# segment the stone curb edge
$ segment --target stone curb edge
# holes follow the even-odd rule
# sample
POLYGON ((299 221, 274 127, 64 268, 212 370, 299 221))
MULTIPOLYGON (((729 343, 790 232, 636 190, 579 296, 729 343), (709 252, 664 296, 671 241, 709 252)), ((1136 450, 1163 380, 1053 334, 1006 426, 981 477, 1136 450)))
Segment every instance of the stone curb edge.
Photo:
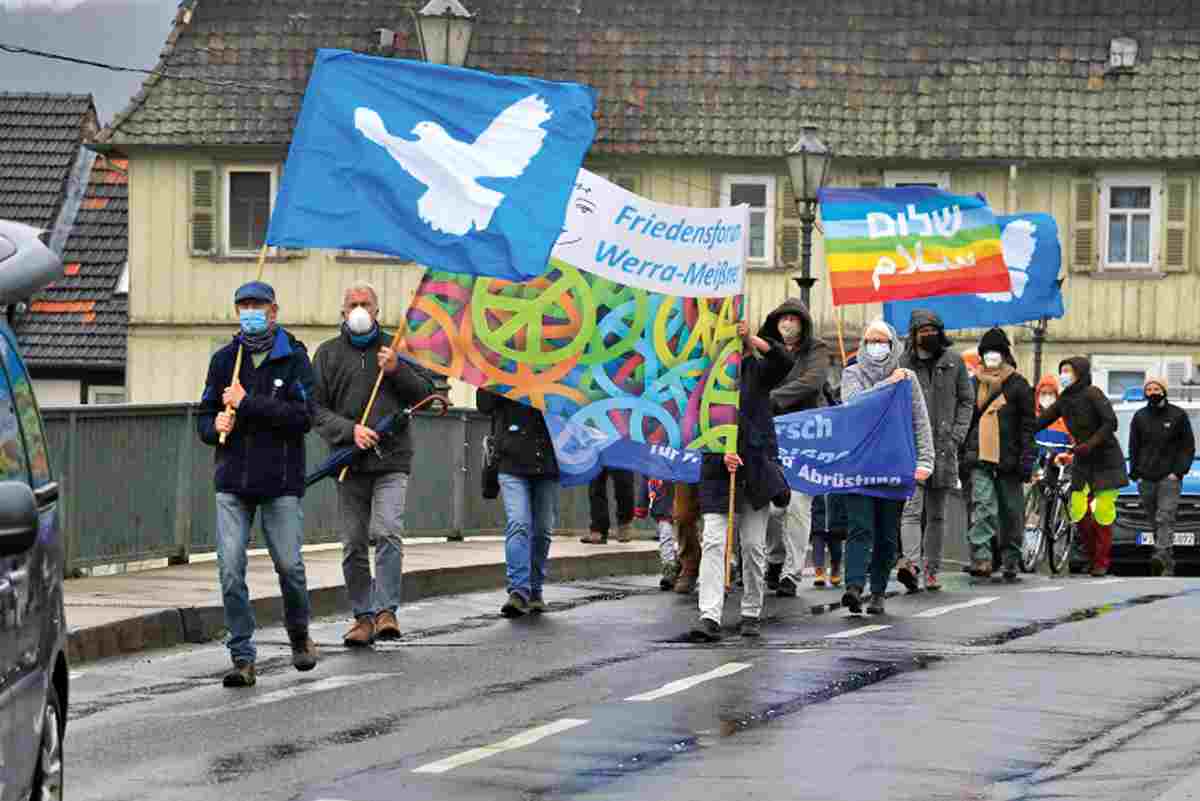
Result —
MULTIPOLYGON (((97 626, 72 630, 68 636, 68 659, 72 665, 190 643, 210 642, 222 635, 224 628, 223 607, 215 605, 161 610, 97 626)), ((405 602, 440 596, 456 595, 504 588, 506 581, 505 564, 495 563, 416 571, 404 574, 403 593, 405 602)), ((658 553, 656 549, 551 558, 547 569, 554 581, 568 581, 613 576, 657 573, 660 566, 658 553)), ((339 585, 310 590, 311 615, 315 618, 346 612, 349 607, 344 587, 339 585)), ((253 605, 259 627, 280 623, 284 619, 280 596, 256 598, 253 605)))

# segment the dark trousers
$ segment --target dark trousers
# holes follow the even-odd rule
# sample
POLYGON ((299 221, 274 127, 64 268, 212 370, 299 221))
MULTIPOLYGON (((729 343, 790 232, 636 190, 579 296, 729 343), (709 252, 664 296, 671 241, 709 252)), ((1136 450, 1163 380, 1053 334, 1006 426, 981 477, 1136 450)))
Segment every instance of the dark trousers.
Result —
POLYGON ((613 483, 617 507, 617 525, 622 526, 632 522, 634 514, 634 477, 631 471, 606 469, 599 473, 589 486, 589 499, 591 523, 590 527, 592 531, 607 535, 610 528, 610 515, 607 483, 610 476, 613 483))
POLYGON ((848 536, 845 548, 845 584, 863 589, 866 585, 869 571, 871 593, 885 593, 891 570, 895 562, 899 527, 904 502, 887 500, 861 495, 845 495, 845 503, 848 526, 848 536))

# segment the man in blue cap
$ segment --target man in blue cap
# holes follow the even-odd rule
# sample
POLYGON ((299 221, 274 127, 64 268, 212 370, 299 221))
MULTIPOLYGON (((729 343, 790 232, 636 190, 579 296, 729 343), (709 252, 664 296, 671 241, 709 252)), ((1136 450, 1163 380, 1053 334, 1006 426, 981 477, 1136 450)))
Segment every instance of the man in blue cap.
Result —
POLYGON ((245 579, 247 546, 256 513, 261 512, 263 532, 279 579, 295 669, 306 672, 316 666, 317 650, 308 633, 310 612, 305 570, 302 556, 303 520, 301 501, 305 488, 305 435, 311 428, 314 411, 312 402, 313 372, 304 344, 277 324, 278 309, 273 288, 260 280, 241 285, 233 297, 241 331, 211 359, 198 417, 198 431, 202 442, 216 447, 215 463, 217 554, 229 648, 234 666, 222 681, 226 687, 250 687, 256 683, 255 619, 245 579), (240 369, 234 374, 241 350, 240 369))

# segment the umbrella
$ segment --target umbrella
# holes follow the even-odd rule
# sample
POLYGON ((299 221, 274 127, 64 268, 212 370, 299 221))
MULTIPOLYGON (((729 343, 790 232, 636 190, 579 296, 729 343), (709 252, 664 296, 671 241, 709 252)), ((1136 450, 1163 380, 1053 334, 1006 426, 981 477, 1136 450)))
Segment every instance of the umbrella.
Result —
MULTIPOLYGON (((341 469, 348 466, 352 469, 357 461, 368 452, 352 445, 337 450, 311 473, 306 476, 306 488, 328 477, 337 475, 341 469)), ((440 406, 440 414, 444 414, 448 406, 444 397, 433 395, 411 408, 388 415, 371 428, 381 436, 402 429, 408 422, 413 412, 428 404, 440 406)))

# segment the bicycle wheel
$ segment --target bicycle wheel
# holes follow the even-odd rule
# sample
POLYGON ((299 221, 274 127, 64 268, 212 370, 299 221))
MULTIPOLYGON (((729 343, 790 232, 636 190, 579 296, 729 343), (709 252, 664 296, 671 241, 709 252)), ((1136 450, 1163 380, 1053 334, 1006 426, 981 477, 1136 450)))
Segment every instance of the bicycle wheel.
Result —
POLYGON ((1033 484, 1026 495, 1022 545, 1019 559, 1022 572, 1029 573, 1035 572, 1045 549, 1046 538, 1043 512, 1048 504, 1040 484, 1033 484))
POLYGON ((1075 527, 1070 520, 1067 505, 1061 498, 1056 497, 1053 501, 1054 508, 1053 514, 1047 516, 1048 525, 1046 536, 1048 562, 1051 572, 1056 575, 1060 574, 1068 570, 1075 527))

